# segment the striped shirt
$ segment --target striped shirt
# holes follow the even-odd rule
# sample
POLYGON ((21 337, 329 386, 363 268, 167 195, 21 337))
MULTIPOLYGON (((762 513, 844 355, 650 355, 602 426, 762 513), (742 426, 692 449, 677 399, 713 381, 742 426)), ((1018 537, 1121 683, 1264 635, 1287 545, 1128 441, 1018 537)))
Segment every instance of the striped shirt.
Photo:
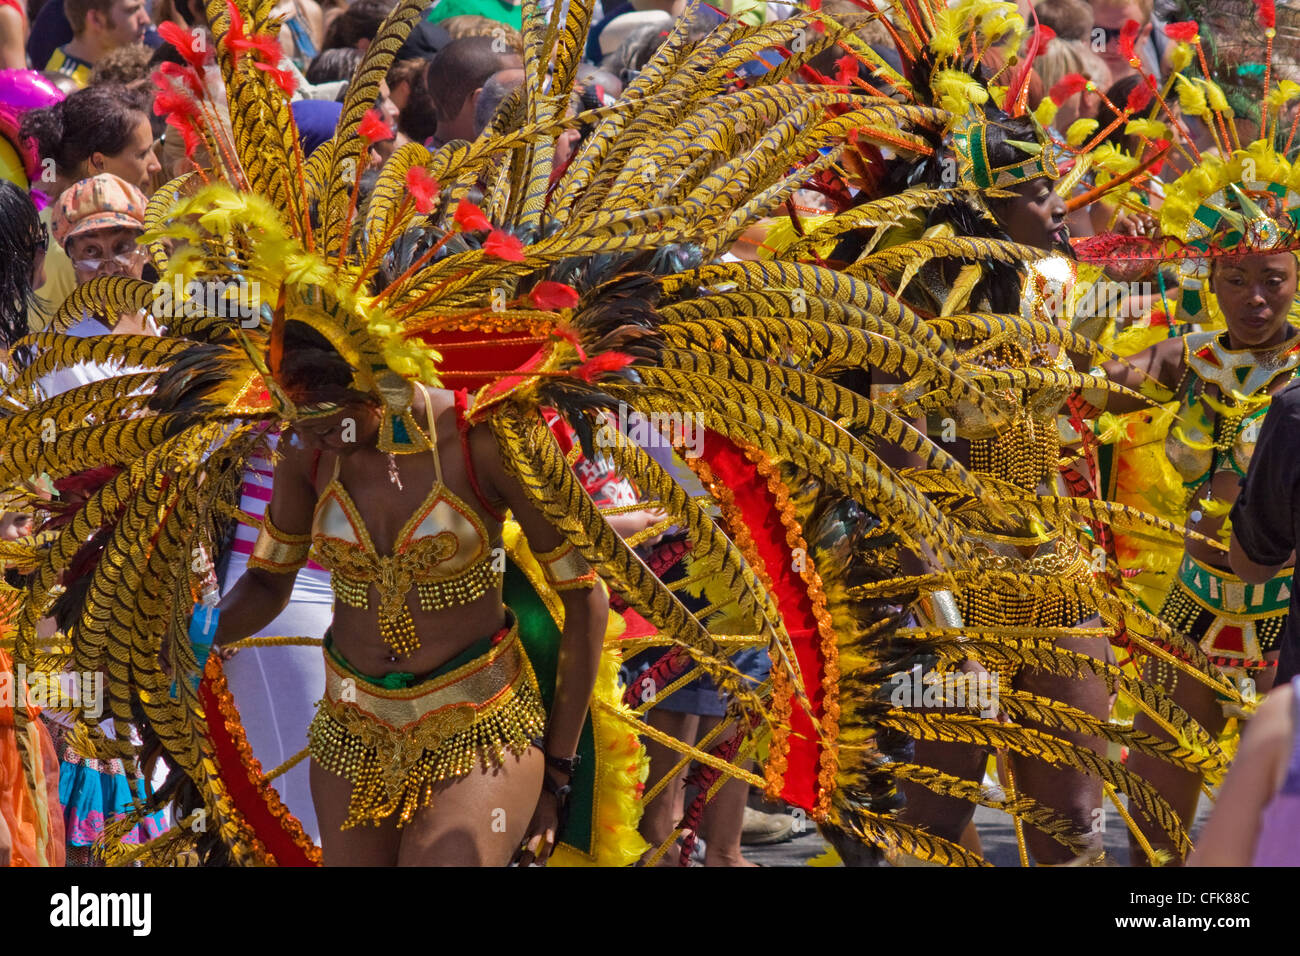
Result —
POLYGON ((93 70, 92 64, 68 54, 61 46, 55 50, 45 68, 46 72, 53 72, 71 77, 82 88, 89 86, 91 81, 93 70))
MULTIPOLYGON (((244 472, 239 508, 253 518, 263 520, 272 495, 273 464, 266 456, 259 455, 250 459, 244 472)), ((333 594, 330 588, 330 572, 313 561, 308 561, 307 565, 300 570, 295 581, 291 600, 296 602, 319 603, 332 603, 333 594)), ((226 571, 223 590, 230 588, 247 567, 247 562, 258 537, 259 529, 241 521, 237 524, 226 571)), ((279 436, 272 435, 270 441, 272 449, 279 436)))

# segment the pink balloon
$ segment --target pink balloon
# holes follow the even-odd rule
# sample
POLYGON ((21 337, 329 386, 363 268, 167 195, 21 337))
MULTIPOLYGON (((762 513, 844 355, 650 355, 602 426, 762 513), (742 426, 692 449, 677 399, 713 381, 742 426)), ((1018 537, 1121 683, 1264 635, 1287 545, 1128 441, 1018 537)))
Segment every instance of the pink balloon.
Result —
POLYGON ((45 108, 63 100, 65 95, 49 80, 37 71, 9 69, 0 71, 0 110, 14 116, 19 116, 29 110, 37 108, 45 108))
POLYGON ((37 71, 9 69, 0 71, 0 134, 22 154, 28 177, 35 175, 40 160, 33 152, 19 143, 18 131, 22 115, 33 109, 48 107, 63 100, 66 96, 51 81, 37 71))

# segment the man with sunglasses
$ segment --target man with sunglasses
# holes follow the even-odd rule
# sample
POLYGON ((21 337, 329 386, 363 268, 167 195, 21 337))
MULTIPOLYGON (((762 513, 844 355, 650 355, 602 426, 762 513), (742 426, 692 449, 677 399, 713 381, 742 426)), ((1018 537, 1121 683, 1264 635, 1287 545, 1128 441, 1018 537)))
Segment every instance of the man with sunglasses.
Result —
POLYGON ((1093 0, 1094 27, 1090 39, 1092 49, 1098 53, 1111 71, 1112 82, 1116 82, 1137 72, 1121 51, 1120 36, 1125 23, 1132 20, 1140 25, 1133 47, 1144 61, 1144 68, 1149 74, 1159 75, 1158 64, 1152 50, 1153 34, 1152 12, 1153 0, 1093 0))
MULTIPOLYGON (((99 276, 125 276, 142 279, 147 259, 146 249, 137 242, 145 230, 146 197, 138 188, 113 174, 105 173, 77 182, 60 196, 52 215, 52 235, 72 261, 77 287, 99 276)), ((110 316, 86 314, 68 329, 69 334, 82 336, 103 335, 108 333, 155 334, 159 331, 152 318, 142 311, 110 316)), ((43 392, 48 396, 121 372, 102 368, 90 362, 44 376, 40 383, 43 392)))

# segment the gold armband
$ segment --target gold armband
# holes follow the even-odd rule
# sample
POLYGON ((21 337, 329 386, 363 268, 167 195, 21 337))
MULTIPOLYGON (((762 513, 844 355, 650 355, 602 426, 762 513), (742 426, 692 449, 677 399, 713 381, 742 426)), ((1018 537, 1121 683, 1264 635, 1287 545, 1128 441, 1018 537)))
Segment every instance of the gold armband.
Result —
POLYGON ((593 588, 600 578, 571 543, 566 542, 558 548, 550 552, 534 554, 548 584, 556 591, 593 588))
POLYGON ((946 589, 923 595, 916 603, 917 610, 927 623, 935 627, 958 629, 963 627, 964 623, 954 595, 951 591, 946 589))
POLYGON ((264 517, 259 535, 248 561, 248 567, 275 573, 294 573, 306 564, 311 546, 311 534, 296 535, 287 533, 277 528, 272 522, 269 513, 264 517))

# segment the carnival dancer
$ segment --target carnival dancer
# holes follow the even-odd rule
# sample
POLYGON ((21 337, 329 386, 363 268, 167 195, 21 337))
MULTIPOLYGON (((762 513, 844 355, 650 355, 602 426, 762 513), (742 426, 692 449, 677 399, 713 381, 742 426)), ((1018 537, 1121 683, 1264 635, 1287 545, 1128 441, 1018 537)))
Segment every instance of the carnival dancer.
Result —
MULTIPOLYGON (((754 28, 729 21, 696 43, 683 21, 615 105, 567 118, 588 4, 568 3, 564 30, 529 26, 526 78, 506 120, 474 143, 401 147, 385 162, 366 208, 357 207, 368 139, 385 131, 370 109, 389 61, 422 4, 400 3, 370 47, 349 89, 336 135, 303 161, 267 16, 238 2, 208 6, 228 103, 256 104, 223 117, 194 74, 204 57, 167 76, 160 109, 215 164, 156 195, 145 240, 164 283, 210 283, 253 296, 255 318, 243 322, 191 300, 161 310, 171 336, 36 337, 39 353, 10 389, 89 356, 113 355, 143 370, 28 405, 0 424, 0 481, 41 469, 56 478, 104 463, 119 467, 43 552, 16 624, 20 655, 37 651, 36 624, 68 566, 89 569, 84 600, 70 600, 72 662, 107 672, 114 723, 138 719, 182 775, 153 805, 175 793, 181 826, 155 844, 116 857, 165 862, 192 850, 206 862, 314 862, 265 780, 245 755, 212 647, 269 621, 311 547, 332 568, 337 610, 325 654, 326 694, 310 735, 326 860, 356 851, 373 860, 523 860, 563 856, 576 862, 635 862, 646 848, 636 836, 639 734, 654 732, 618 698, 616 634, 599 627, 606 584, 730 696, 731 747, 719 753, 666 741, 708 769, 699 784, 709 792, 727 775, 758 784, 854 838, 939 860, 973 862, 972 854, 896 819, 869 794, 933 770, 872 760, 878 733, 914 727, 906 708, 868 704, 900 662, 897 644, 878 630, 836 629, 830 583, 812 566, 784 467, 880 516, 890 534, 962 582, 984 575, 958 522, 939 505, 982 495, 980 480, 882 406, 833 386, 827 375, 863 365, 915 376, 997 420, 988 389, 1008 386, 999 372, 971 371, 922 317, 866 280, 810 263, 717 261, 740 235, 833 163, 850 140, 924 150, 940 111, 837 89, 794 89, 780 82, 797 61, 735 89, 734 65, 824 29, 827 45, 850 31, 816 11, 754 28), (609 458, 691 543, 693 571, 724 583, 726 600, 692 613, 611 528, 568 467, 539 411, 553 407, 584 441, 619 402, 640 414, 700 412, 708 430, 696 468, 709 501, 693 497, 644 451, 615 433, 609 458), (267 425, 286 422, 296 438, 281 440, 272 501, 250 570, 216 609, 203 598, 214 575, 204 561, 226 537, 244 467, 267 425), (754 689, 725 663, 727 642, 768 648, 768 680, 754 689), (503 839, 482 810, 455 797, 488 792, 508 802, 503 839), (895 472, 881 460, 876 441, 919 454, 926 473, 895 472), (568 124, 595 128, 562 171, 552 160, 568 124), (79 424, 70 441, 40 443, 39 425, 50 414, 79 424), (592 800, 570 799, 567 827, 555 820, 570 780, 592 800), (742 764, 766 738, 763 777, 742 764), (475 386, 474 401, 454 404, 449 386, 475 386), (462 198, 475 182, 485 184, 481 206, 462 198), (506 504, 519 524, 493 517, 506 504)), ((123 277, 97 277, 60 310, 146 302, 154 287, 123 277)), ((1089 752, 1043 731, 1073 766, 1111 772, 1089 752)), ((966 714, 933 714, 924 727, 935 736, 965 732, 966 714)), ((1009 748, 1045 739, 1016 728, 1001 734, 1009 748)), ((136 750, 87 731, 97 753, 136 750)), ((1009 809, 1041 823, 1045 815, 1021 799, 1009 809)), ((957 653, 950 634, 924 645, 957 653)), ((1029 720, 1050 721, 1012 694, 1029 720)), ((1043 660, 1075 660, 1053 647, 1043 660)), ((914 578, 889 585, 916 594, 914 578)))
MULTIPOLYGON (((1248 585, 1232 573, 1227 556, 1228 514, 1249 464, 1271 396, 1293 381, 1300 367, 1300 332, 1289 319, 1296 294, 1296 256, 1288 246, 1295 231, 1284 211, 1291 194, 1289 166, 1279 157, 1269 157, 1268 179, 1243 181, 1240 174, 1268 146, 1259 142, 1227 163, 1214 160, 1171 186, 1161 218, 1165 232, 1204 249, 1209 281, 1186 291, 1183 300, 1210 296, 1226 327, 1171 337, 1125 360, 1104 365, 1110 378, 1175 405, 1164 449, 1183 493, 1188 534, 1176 574, 1159 615, 1167 624, 1196 642, 1219 672, 1233 680, 1248 703, 1271 686, 1289 608, 1292 570, 1288 564, 1266 582, 1248 585), (1248 194, 1271 197, 1278 206, 1268 215, 1248 194), (1217 223, 1208 230, 1202 224, 1208 217, 1217 223)), ((1221 733, 1228 716, 1245 716, 1240 707, 1206 684, 1179 675, 1167 662, 1151 659, 1147 673, 1214 734, 1221 733)), ((1136 753, 1129 766, 1158 785, 1184 821, 1194 818, 1203 776, 1136 753)), ((1133 398, 1111 396, 1105 408, 1119 413, 1147 407, 1133 398)), ((1172 853, 1174 849, 1148 824, 1146 835, 1153 848, 1172 853)), ((1168 734, 1155 721, 1141 715, 1135 728, 1156 735, 1168 734)), ((1144 863, 1148 857, 1135 841, 1133 862, 1144 863)))
MULTIPOLYGON (((1109 659, 1105 638, 1126 629, 1136 601, 1097 566, 1096 549, 1115 512, 1069 484, 1065 472, 1083 459, 1063 438, 1082 426, 1070 394, 1081 387, 1127 391, 1097 375, 1073 369, 1094 351, 1073 304, 1082 283, 1070 262, 1064 198, 1087 170, 1089 144, 1063 149, 1041 131, 1051 109, 1030 116, 1026 103, 1033 56, 1042 34, 1029 34, 1012 5, 996 3, 894 4, 890 23, 904 66, 895 72, 873 51, 848 43, 852 56, 871 70, 870 90, 884 84, 900 95, 941 108, 939 120, 922 129, 929 150, 896 151, 891 161, 865 148, 847 166, 859 195, 836 215, 793 232, 782 255, 829 256, 847 275, 892 288, 962 355, 964 371, 982 386, 988 404, 980 409, 918 370, 899 377, 872 372, 872 398, 920 425, 928 412, 930 430, 988 489, 974 499, 948 494, 946 483, 913 469, 905 473, 946 511, 955 507, 981 565, 966 587, 935 563, 902 556, 924 596, 920 624, 899 634, 939 660, 934 680, 996 683, 996 705, 1005 722, 967 712, 961 730, 941 729, 934 707, 918 707, 896 725, 916 738, 916 763, 944 768, 948 774, 900 772, 907 803, 899 817, 953 843, 963 837, 990 749, 1009 751, 1006 801, 1030 800, 1034 808, 1017 827, 1022 862, 1080 865, 1103 859, 1096 822, 1105 795, 1125 790, 1175 830, 1175 818, 1157 792, 1100 751, 1116 730, 1108 724, 1108 694, 1123 678, 1109 659), (1050 729, 1054 743, 1045 749, 1039 736, 1050 729)), ((858 593, 887 603, 908 598, 905 588, 887 581, 864 586, 858 593)), ((1173 719, 1212 753, 1207 763, 1221 771, 1225 760, 1205 734, 1181 713, 1173 719)), ((1161 626, 1146 613, 1138 640, 1145 641, 1161 626)), ((1150 695, 1130 680, 1126 689, 1150 708, 1150 695)), ((1174 527, 1155 520, 1152 534, 1173 538, 1174 527)), ((920 469, 926 464, 913 456, 894 467, 920 469)), ((1172 757, 1178 764, 1194 760, 1190 750, 1172 757)))

